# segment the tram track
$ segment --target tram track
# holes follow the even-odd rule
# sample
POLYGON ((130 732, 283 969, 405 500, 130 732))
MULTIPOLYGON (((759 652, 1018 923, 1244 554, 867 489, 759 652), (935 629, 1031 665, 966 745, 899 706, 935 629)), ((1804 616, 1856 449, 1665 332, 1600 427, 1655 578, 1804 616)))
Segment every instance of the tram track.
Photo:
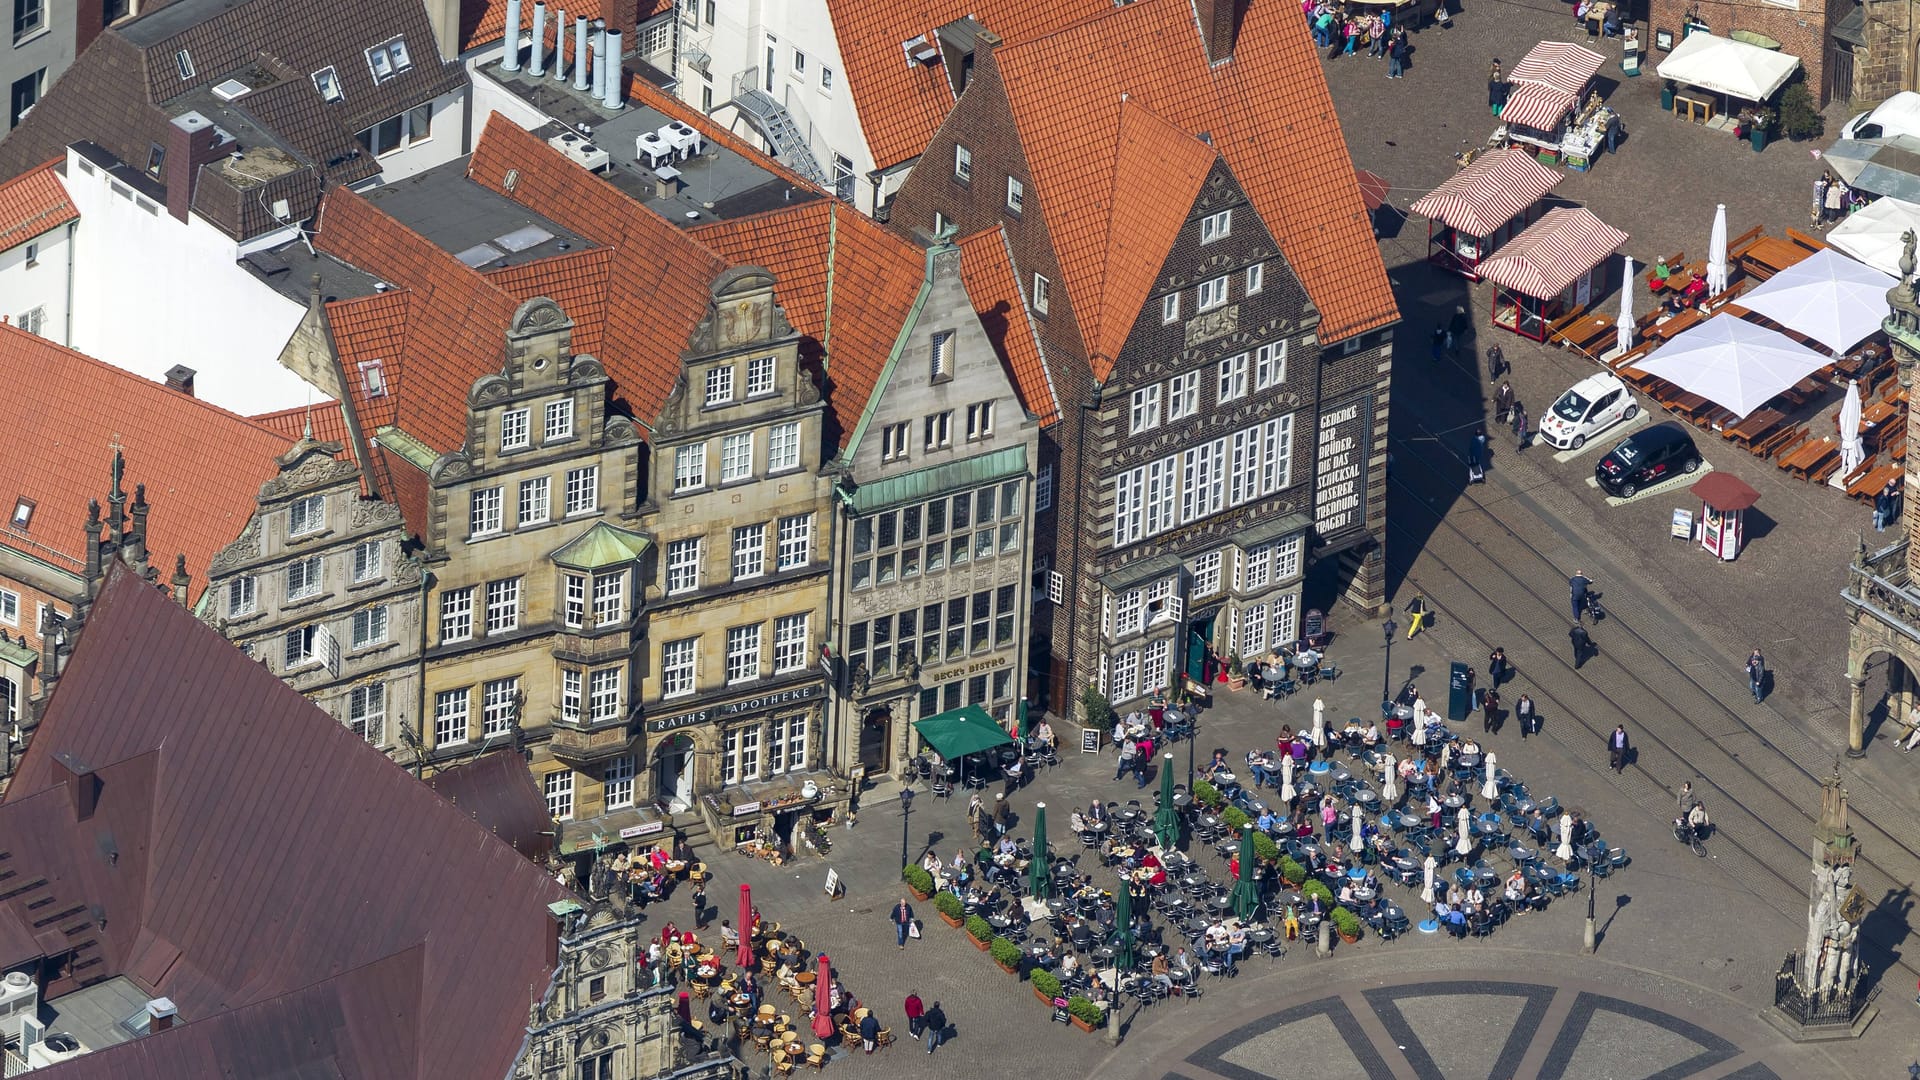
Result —
MULTIPOLYGON (((1427 471, 1449 493, 1462 465, 1456 457, 1398 442, 1400 466, 1393 480, 1405 493, 1387 523, 1400 542, 1389 546, 1389 556, 1444 619, 1434 632, 1447 642, 1465 636, 1479 652, 1500 644, 1525 677, 1548 722, 1541 734, 1597 770, 1599 753, 1614 723, 1627 724, 1641 756, 1610 783, 1666 820, 1679 776, 1662 780, 1650 769, 1672 762, 1716 807, 1713 846, 1719 867, 1785 917, 1804 918, 1811 796, 1821 777, 1763 733, 1632 620, 1644 610, 1620 589, 1610 596, 1608 620, 1593 633, 1600 650, 1577 672, 1561 631, 1571 623, 1564 586, 1569 570, 1469 493, 1460 496, 1447 512, 1424 502, 1404 473, 1408 465, 1427 471), (1408 526, 1409 515, 1426 515, 1426 543, 1408 526), (1440 548, 1429 541, 1442 533, 1458 541, 1440 548)), ((1920 875, 1920 852, 1879 825, 1878 819, 1899 821, 1898 812, 1877 792, 1862 789, 1851 802, 1864 853, 1856 863, 1856 883, 1873 902, 1902 895, 1920 875)), ((1904 928, 1871 924, 1863 930, 1878 948, 1896 954, 1904 928)), ((1920 972, 1909 962, 1895 963, 1911 973, 1920 972)))

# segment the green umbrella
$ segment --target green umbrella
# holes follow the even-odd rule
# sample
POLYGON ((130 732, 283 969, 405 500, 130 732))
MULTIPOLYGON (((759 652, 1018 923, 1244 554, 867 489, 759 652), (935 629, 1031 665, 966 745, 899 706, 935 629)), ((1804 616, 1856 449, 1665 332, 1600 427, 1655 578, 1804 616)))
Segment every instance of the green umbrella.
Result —
POLYGON ((1235 914, 1243 920, 1251 918, 1259 906, 1258 890, 1254 881, 1253 833, 1250 827, 1242 831, 1239 855, 1239 876, 1232 889, 1231 902, 1235 914))
POLYGON ((1114 962, 1117 969, 1124 972, 1135 965, 1134 946, 1134 935, 1132 927, 1131 894, 1124 880, 1118 894, 1115 924, 1117 929, 1114 936, 1115 956, 1114 962))
POLYGON ((1027 701, 1023 698, 1017 706, 1017 733, 1022 738, 1027 738, 1030 734, 1029 706, 1027 701))
POLYGON ((1034 828, 1033 851, 1029 867, 1029 891, 1034 899, 1043 899, 1051 895, 1052 885, 1047 845, 1045 803, 1037 803, 1034 828))
POLYGON ((1159 845, 1164 849, 1172 849, 1177 843, 1179 832, 1178 816, 1174 806, 1174 780, 1173 753, 1164 754, 1160 770, 1161 782, 1154 822, 1154 832, 1159 845))

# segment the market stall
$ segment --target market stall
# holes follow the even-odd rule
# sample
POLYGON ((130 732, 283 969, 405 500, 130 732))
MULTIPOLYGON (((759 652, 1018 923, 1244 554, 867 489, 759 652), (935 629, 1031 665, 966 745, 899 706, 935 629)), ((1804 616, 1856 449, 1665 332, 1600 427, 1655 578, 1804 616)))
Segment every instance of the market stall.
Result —
MULTIPOLYGON (((1511 69, 1508 78, 1512 87, 1500 115, 1502 127, 1495 137, 1509 141, 1529 144, 1557 157, 1569 132, 1586 129, 1601 108, 1596 95, 1590 103, 1587 99, 1595 76, 1605 61, 1601 54, 1574 44, 1562 42, 1541 42, 1511 69)), ((1585 144, 1589 155, 1604 139, 1604 127, 1598 136, 1585 144)))
POLYGON ((1723 560, 1730 561, 1737 557, 1743 542, 1744 512, 1758 502, 1759 492, 1730 473, 1715 470, 1694 484, 1689 490, 1703 502, 1697 529, 1698 541, 1703 548, 1723 560))
POLYGON ((1557 184, 1563 175, 1540 164, 1528 151, 1505 148, 1484 155, 1412 205, 1410 210, 1428 218, 1429 261, 1476 281, 1480 279, 1479 264, 1528 225, 1538 213, 1538 201, 1557 184))
POLYGON ((1496 285, 1492 302, 1492 324, 1537 341, 1545 341, 1554 321, 1573 309, 1587 307, 1604 285, 1604 266, 1612 254, 1629 239, 1627 234, 1605 224, 1585 208, 1565 207, 1548 212, 1498 253, 1480 264, 1480 274, 1496 285))
POLYGON ((1770 100, 1800 65, 1797 57, 1732 39, 1696 31, 1674 48, 1655 70, 1661 78, 1685 87, 1692 92, 1682 93, 1677 90, 1663 96, 1663 106, 1691 120, 1719 128, 1731 126, 1733 114, 1741 107, 1734 101, 1761 104, 1770 100))
POLYGON ((1884 140, 1840 139, 1824 152, 1820 161, 1830 176, 1847 186, 1851 197, 1892 197, 1920 204, 1920 137, 1896 135, 1884 140))

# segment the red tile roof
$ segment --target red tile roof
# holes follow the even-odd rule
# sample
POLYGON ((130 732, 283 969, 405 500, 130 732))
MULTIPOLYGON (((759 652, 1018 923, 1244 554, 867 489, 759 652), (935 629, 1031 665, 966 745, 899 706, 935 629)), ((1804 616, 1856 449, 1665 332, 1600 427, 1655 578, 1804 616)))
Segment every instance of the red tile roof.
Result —
MULTIPOLYGON (((1138 0, 1044 37, 996 49, 995 57, 1050 231, 1059 245, 1063 233, 1094 227, 1112 216, 1104 205, 1119 152, 1113 141, 1126 100, 1137 102, 1188 133, 1205 133, 1224 157, 1322 315, 1319 337, 1329 341, 1390 324, 1399 317, 1318 58, 1301 26, 1297 6, 1263 0, 1246 7, 1231 61, 1210 65, 1188 0, 1138 0)), ((1077 314, 1093 296, 1107 294, 1097 266, 1083 259, 1067 276, 1077 314)), ((1071 242, 1061 247, 1062 260, 1079 246, 1071 242)))
MULTIPOLYGON (((529 1005, 547 986, 555 927, 545 906, 570 897, 551 877, 158 592, 123 570, 107 580, 0 811, 0 841, 24 881, 44 876, 63 904, 98 905, 103 922, 81 911, 74 933, 98 943, 86 980, 126 973, 145 991, 174 999, 184 1024, 172 1031, 98 1050, 61 1066, 59 1075, 90 1080, 198 1080, 210 1076, 374 1076, 405 1080, 459 1080, 508 1074, 523 1039, 529 1005), (97 807, 85 822, 77 821, 62 760, 93 771, 97 807), (103 836, 116 845, 116 859, 101 858, 103 836)), ((12 894, 3 904, 18 916, 32 897, 12 894)))
POLYGON ((1042 427, 1055 422, 1060 412, 1037 332, 1020 291, 1002 226, 961 239, 962 274, 970 297, 991 340, 1020 392, 1025 408, 1037 416, 1042 427))
POLYGON ((175 554, 184 553, 197 597, 212 555, 235 538, 253 513, 260 485, 277 474, 276 458, 289 444, 278 432, 203 401, 11 326, 0 326, 0 385, 8 386, 9 444, 19 450, 18 465, 0 478, 1 544, 75 573, 85 568, 87 500, 108 497, 114 444, 121 446, 127 463, 125 486, 130 506, 135 484, 145 483, 151 510, 148 547, 152 563, 168 577, 175 554), (11 529, 11 512, 21 497, 36 503, 28 532, 11 529))
POLYGON ((877 167, 886 168, 912 160, 923 152, 955 103, 949 76, 944 64, 923 65, 908 58, 903 44, 923 34, 931 37, 938 27, 970 15, 1008 43, 1027 40, 1112 8, 1112 0, 1058 0, 1036 3, 1019 0, 908 0, 874 4, 861 0, 828 0, 828 11, 862 132, 877 167))
POLYGON ((252 416, 254 422, 279 434, 289 443, 300 440, 304 435, 310 422, 313 438, 322 442, 338 442, 351 450, 351 438, 346 424, 344 411, 338 402, 324 401, 310 406, 293 408, 252 416))
POLYGON ((65 188, 58 171, 60 161, 56 160, 29 171, 0 185, 0 250, 7 250, 78 218, 79 214, 65 188))

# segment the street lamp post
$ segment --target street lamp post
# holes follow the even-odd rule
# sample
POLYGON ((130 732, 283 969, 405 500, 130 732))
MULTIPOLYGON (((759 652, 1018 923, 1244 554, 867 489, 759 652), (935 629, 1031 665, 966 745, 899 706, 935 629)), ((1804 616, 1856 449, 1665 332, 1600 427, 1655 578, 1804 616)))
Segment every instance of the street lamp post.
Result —
POLYGON ((901 858, 900 862, 903 867, 908 865, 909 854, 910 814, 914 793, 911 789, 903 789, 900 794, 900 802, 903 814, 901 858))
POLYGON ((1383 673, 1383 716, 1387 712, 1392 700, 1390 689, 1390 682, 1392 669, 1391 658, 1391 650, 1394 638, 1398 628, 1394 620, 1390 616, 1385 622, 1383 626, 1386 655, 1383 673))
POLYGON ((1595 908, 1598 876, 1590 857, 1589 862, 1589 901, 1584 930, 1583 950, 1590 955, 1595 952, 1597 947, 1597 933, 1595 908))

